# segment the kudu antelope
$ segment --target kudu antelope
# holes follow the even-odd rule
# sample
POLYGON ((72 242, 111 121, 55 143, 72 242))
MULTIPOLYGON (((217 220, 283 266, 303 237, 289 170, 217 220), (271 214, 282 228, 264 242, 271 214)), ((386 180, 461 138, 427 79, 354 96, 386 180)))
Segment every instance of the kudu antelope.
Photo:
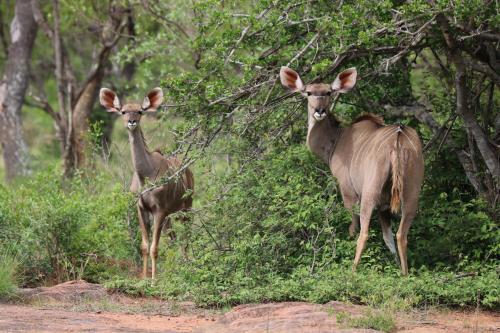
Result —
MULTIPOLYGON (((147 181, 153 182, 174 174, 181 166, 181 162, 175 157, 166 157, 156 150, 152 152, 148 150, 140 125, 141 118, 144 113, 155 112, 161 104, 163 99, 163 94, 161 88, 155 88, 148 93, 141 104, 137 103, 129 103, 122 105, 116 94, 111 89, 103 88, 100 91, 100 102, 108 112, 114 112, 121 115, 128 132, 134 172, 130 188, 131 192, 138 193, 143 190, 147 181)), ((143 277, 147 277, 148 263, 148 252, 151 256, 152 270, 152 279, 156 277, 156 264, 158 253, 158 246, 162 229, 164 225, 168 230, 171 226, 169 215, 175 212, 189 210, 192 205, 192 192, 194 188, 194 179, 192 173, 187 167, 177 178, 140 196, 137 203, 138 217, 142 238, 141 249, 143 260, 143 277), (149 234, 150 230, 149 215, 153 216, 152 241, 149 250, 149 234)), ((173 230, 170 230, 170 237, 174 238, 173 230)))
POLYGON ((358 74, 354 67, 340 73, 332 84, 304 84, 298 74, 290 68, 281 67, 280 78, 283 85, 293 91, 299 92, 308 100, 308 130, 306 143, 311 151, 329 165, 332 174, 338 181, 345 207, 352 212, 353 206, 359 204, 359 216, 353 212, 352 222, 348 230, 353 237, 358 225, 360 229, 353 266, 355 271, 367 242, 371 215, 374 208, 378 208, 378 214, 382 229, 384 241, 397 260, 396 249, 390 223, 391 211, 395 213, 402 207, 401 220, 397 234, 397 243, 402 274, 408 275, 407 256, 407 237, 410 226, 416 214, 420 189, 423 180, 424 164, 422 154, 421 142, 416 132, 412 128, 401 125, 384 125, 382 118, 369 114, 359 117, 348 127, 341 127, 338 121, 328 113, 332 99, 340 93, 346 93, 354 87, 358 74))

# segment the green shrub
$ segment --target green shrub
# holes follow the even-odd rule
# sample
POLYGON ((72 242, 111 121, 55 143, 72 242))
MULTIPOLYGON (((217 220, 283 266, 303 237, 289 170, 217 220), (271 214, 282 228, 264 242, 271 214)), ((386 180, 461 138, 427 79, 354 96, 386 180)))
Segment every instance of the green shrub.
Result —
POLYGON ((409 277, 403 278, 383 242, 378 223, 372 223, 370 240, 357 273, 352 273, 350 268, 356 244, 347 234, 351 214, 344 209, 330 172, 300 144, 272 149, 251 162, 243 170, 204 180, 207 184, 205 192, 197 194, 199 208, 189 227, 178 223, 174 224, 178 237, 178 243, 161 245, 159 261, 160 277, 156 282, 131 278, 128 270, 137 263, 137 224, 131 195, 118 186, 109 186, 113 181, 100 174, 77 177, 72 181, 63 183, 53 170, 40 173, 13 186, 0 188, 0 250, 10 246, 19 254, 24 284, 31 285, 82 277, 94 281, 107 281, 106 286, 129 294, 193 300, 199 305, 221 307, 240 303, 297 300, 324 303, 332 300, 347 301, 374 306, 396 306, 403 309, 430 305, 500 307, 497 268, 499 234, 494 222, 485 214, 482 202, 457 189, 444 195, 434 187, 433 179, 438 176, 431 173, 422 195, 421 210, 410 232, 409 256, 412 269, 409 277), (179 242, 189 242, 191 258, 186 261, 179 253, 179 242))
POLYGON ((107 187, 107 180, 98 175, 91 178, 75 177, 72 181, 62 182, 57 170, 47 170, 11 186, 0 188, 0 248, 10 247, 19 255, 22 262, 23 282, 28 285, 34 285, 47 281, 63 281, 71 279, 84 278, 95 280, 101 274, 109 274, 120 260, 133 261, 135 248, 131 244, 135 240, 130 238, 127 223, 127 212, 131 203, 130 195, 117 186, 107 187))
POLYGON ((2 253, 0 256, 0 299, 9 297, 16 288, 17 286, 17 273, 18 263, 15 257, 7 253, 2 253))
POLYGON ((386 311, 380 311, 368 310, 363 316, 354 318, 347 313, 342 312, 336 315, 336 319, 338 323, 342 326, 352 328, 358 328, 373 329, 385 332, 393 332, 396 328, 396 324, 394 316, 390 313, 386 311))
POLYGON ((355 240, 348 237, 347 231, 351 215, 344 209, 328 170, 301 145, 271 150, 261 159, 254 160, 243 172, 233 174, 210 187, 203 197, 207 206, 196 214, 189 235, 183 235, 184 229, 179 229, 179 238, 190 238, 191 260, 186 263, 173 247, 163 247, 159 265, 161 276, 158 282, 141 292, 142 283, 122 279, 114 282, 117 289, 170 298, 191 299, 204 306, 222 306, 252 302, 299 300, 323 303, 333 300, 347 301, 377 306, 394 304, 402 308, 431 305, 499 307, 497 280, 495 249, 498 232, 494 227, 479 228, 495 224, 483 213, 480 201, 465 202, 465 196, 451 193, 447 196, 435 193, 429 188, 424 189, 425 198, 420 213, 410 232, 410 259, 412 270, 409 278, 401 277, 393 258, 384 245, 378 223, 372 223, 370 240, 357 273, 352 273, 350 268, 354 254, 355 240), (446 226, 449 237, 458 243, 447 243, 440 233, 428 232, 448 213, 450 222, 446 226), (470 236, 462 243, 458 242, 460 233, 466 232, 470 236), (458 222, 465 217, 469 222, 465 225, 458 222), (463 201, 449 200, 453 195, 463 201))

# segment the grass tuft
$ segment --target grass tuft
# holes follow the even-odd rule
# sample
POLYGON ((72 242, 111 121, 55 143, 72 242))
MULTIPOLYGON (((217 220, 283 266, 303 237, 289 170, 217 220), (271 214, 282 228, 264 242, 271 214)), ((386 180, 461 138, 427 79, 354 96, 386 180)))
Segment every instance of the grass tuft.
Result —
POLYGON ((18 263, 15 257, 7 253, 2 253, 4 254, 0 254, 0 299, 10 298, 17 287, 17 271, 18 263))
POLYGON ((393 314, 390 311, 374 310, 371 309, 366 312, 360 317, 353 317, 347 313, 343 312, 337 314, 336 319, 339 324, 344 327, 349 328, 355 328, 372 329, 382 331, 387 333, 394 332, 396 328, 396 321, 393 314))

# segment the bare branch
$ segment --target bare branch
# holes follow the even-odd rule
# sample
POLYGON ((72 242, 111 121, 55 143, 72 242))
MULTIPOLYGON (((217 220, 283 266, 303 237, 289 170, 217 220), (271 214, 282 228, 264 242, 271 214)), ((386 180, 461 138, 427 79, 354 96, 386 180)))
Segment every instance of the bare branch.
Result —
POLYGON ((248 32, 251 26, 250 24, 249 26, 247 26, 243 29, 240 37, 237 41, 234 46, 230 51, 228 55, 225 60, 225 64, 227 64, 230 59, 237 48, 244 38, 248 32))
POLYGON ((427 36, 425 31, 430 28, 432 23, 436 20, 434 15, 432 18, 425 23, 414 33, 413 33, 407 46, 397 54, 381 63, 381 67, 384 67, 386 72, 389 67, 407 55, 427 36))
POLYGON ((391 105, 387 105, 383 106, 384 110, 390 114, 394 116, 401 117, 413 117, 417 119, 421 122, 425 124, 434 132, 439 131, 441 127, 434 118, 428 109, 424 105, 418 104, 408 105, 400 106, 396 107, 391 105))
MULTIPOLYGON (((234 53, 249 31, 252 26, 252 24, 247 25, 242 31, 239 39, 238 39, 233 47, 228 54, 228 55, 225 60, 225 64, 227 64, 234 53)), ((269 6, 260 13, 256 17, 257 20, 261 19, 271 8, 273 6, 269 6)))
POLYGON ((306 45, 303 49, 298 52, 287 64, 286 66, 290 66, 291 62, 292 63, 301 57, 313 44, 318 38, 319 36, 319 32, 317 32, 313 37, 306 45))
POLYGON ((185 37, 189 40, 191 38, 184 28, 178 23, 167 18, 163 15, 160 14, 154 9, 149 0, 142 0, 143 7, 151 14, 168 29, 173 30, 169 28, 172 27, 172 26, 185 37))
POLYGON ((464 60, 473 70, 486 74, 496 85, 500 87, 500 75, 499 75, 489 66, 482 63, 471 58, 472 59, 464 59, 464 60))
POLYGON ((439 14, 436 19, 440 25, 442 33, 447 45, 451 60, 454 64, 456 69, 455 77, 456 97, 456 111, 463 119, 466 127, 472 134, 476 142, 478 148, 488 169, 495 180, 497 184, 500 180, 500 163, 497 156, 491 147, 486 134, 477 121, 474 114, 469 107, 469 99, 467 85, 467 76, 465 64, 460 50, 454 37, 451 33, 449 23, 445 15, 439 14))
POLYGON ((24 104, 28 106, 37 108, 42 110, 52 117, 56 122, 57 124, 60 120, 60 117, 58 113, 54 111, 54 110, 50 104, 46 99, 39 96, 33 95, 35 94, 30 94, 30 96, 33 100, 34 101, 30 101, 26 100, 24 104))
POLYGON ((45 19, 41 10, 40 5, 38 0, 31 0, 32 8, 33 12, 33 16, 35 20, 38 25, 49 39, 52 40, 54 37, 54 32, 45 19))
POLYGON ((491 30, 484 30, 482 31, 478 29, 477 30, 473 30, 469 29, 463 25, 459 24, 454 24, 463 32, 470 34, 468 35, 459 37, 458 40, 461 41, 468 39, 475 38, 480 39, 484 41, 499 42, 500 40, 500 34, 497 33, 491 30))

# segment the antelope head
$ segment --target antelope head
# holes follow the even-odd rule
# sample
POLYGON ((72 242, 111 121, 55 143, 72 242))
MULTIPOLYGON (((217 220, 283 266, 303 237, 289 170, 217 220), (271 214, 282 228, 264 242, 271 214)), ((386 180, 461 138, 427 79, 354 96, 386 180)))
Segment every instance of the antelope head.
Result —
POLYGON ((142 115, 147 112, 156 112, 163 100, 163 94, 162 89, 157 87, 151 90, 144 98, 142 104, 138 103, 127 103, 122 106, 118 97, 115 92, 106 88, 101 88, 99 96, 100 104, 105 107, 108 112, 114 112, 119 114, 122 116, 125 126, 131 131, 135 130, 139 125, 142 115))
POLYGON ((355 86, 357 77, 357 72, 354 67, 345 70, 338 75, 332 84, 317 83, 305 85, 297 72, 287 67, 283 66, 280 71, 280 75, 281 83, 292 91, 296 92, 300 92, 302 96, 306 97, 308 102, 308 114, 314 118, 318 122, 319 122, 326 118, 328 109, 329 109, 332 101, 332 96, 347 92, 355 86))

